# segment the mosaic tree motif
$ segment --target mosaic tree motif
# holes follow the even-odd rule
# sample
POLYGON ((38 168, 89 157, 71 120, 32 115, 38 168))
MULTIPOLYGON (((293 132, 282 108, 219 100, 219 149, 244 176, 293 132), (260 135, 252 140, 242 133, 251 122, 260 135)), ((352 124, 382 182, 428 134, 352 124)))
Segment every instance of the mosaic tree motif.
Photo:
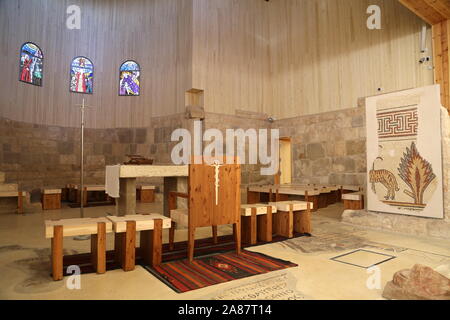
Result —
POLYGON ((409 186, 410 190, 404 190, 405 195, 406 194, 414 200, 414 204, 420 205, 424 205, 424 201, 423 196, 425 191, 436 176, 433 172, 431 164, 420 155, 413 141, 410 148, 407 148, 404 154, 399 167, 398 170, 400 178, 409 186))
POLYGON ((127 60, 120 66, 119 73, 119 96, 140 96, 140 67, 138 63, 131 60, 127 60))
POLYGON ((84 57, 77 57, 73 59, 71 64, 70 75, 70 91, 76 93, 93 94, 93 87, 94 67, 92 63, 88 58, 84 57))
POLYGON ((22 45, 20 52, 20 60, 19 81, 20 81, 38 86, 42 86, 43 72, 43 55, 41 49, 35 44, 31 42, 27 42, 22 45))

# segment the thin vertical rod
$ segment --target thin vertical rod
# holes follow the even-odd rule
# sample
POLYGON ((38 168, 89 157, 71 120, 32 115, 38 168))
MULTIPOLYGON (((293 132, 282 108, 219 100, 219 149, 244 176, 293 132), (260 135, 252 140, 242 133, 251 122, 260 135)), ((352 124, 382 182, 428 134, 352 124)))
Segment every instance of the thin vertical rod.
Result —
POLYGON ((80 185, 80 202, 81 200, 80 206, 80 210, 81 218, 84 218, 84 124, 85 126, 84 119, 84 114, 85 102, 83 98, 81 109, 81 160, 80 185))

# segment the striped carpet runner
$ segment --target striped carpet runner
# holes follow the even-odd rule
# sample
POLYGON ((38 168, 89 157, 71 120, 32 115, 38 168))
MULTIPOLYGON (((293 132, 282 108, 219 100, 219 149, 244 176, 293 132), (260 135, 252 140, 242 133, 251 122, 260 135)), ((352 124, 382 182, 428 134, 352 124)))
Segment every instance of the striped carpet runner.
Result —
POLYGON ((286 261, 278 259, 262 254, 243 250, 240 256, 233 252, 196 258, 192 264, 187 260, 181 260, 164 263, 154 268, 143 266, 149 271, 171 288, 177 292, 181 293, 202 288, 213 285, 269 272, 298 266, 296 264, 286 261))

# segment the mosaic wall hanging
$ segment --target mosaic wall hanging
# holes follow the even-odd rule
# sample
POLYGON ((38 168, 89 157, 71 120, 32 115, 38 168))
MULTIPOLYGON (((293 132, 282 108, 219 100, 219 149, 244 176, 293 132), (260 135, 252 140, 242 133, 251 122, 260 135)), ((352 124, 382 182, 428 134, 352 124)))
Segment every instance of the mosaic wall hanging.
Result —
POLYGON ((367 139, 367 159, 368 173, 367 182, 368 210, 373 211, 437 218, 443 218, 442 146, 441 137, 441 110, 439 86, 429 86, 421 88, 397 92, 389 94, 366 98, 367 139))

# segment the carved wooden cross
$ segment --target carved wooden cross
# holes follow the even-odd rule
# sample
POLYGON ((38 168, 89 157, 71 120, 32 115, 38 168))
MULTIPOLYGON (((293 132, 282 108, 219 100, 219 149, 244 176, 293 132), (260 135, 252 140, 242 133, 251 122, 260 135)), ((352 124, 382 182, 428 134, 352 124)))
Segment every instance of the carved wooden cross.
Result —
POLYGON ((213 164, 210 166, 213 166, 215 169, 215 204, 218 205, 218 201, 219 193, 218 195, 219 187, 219 168, 222 166, 218 160, 214 160, 213 164))

